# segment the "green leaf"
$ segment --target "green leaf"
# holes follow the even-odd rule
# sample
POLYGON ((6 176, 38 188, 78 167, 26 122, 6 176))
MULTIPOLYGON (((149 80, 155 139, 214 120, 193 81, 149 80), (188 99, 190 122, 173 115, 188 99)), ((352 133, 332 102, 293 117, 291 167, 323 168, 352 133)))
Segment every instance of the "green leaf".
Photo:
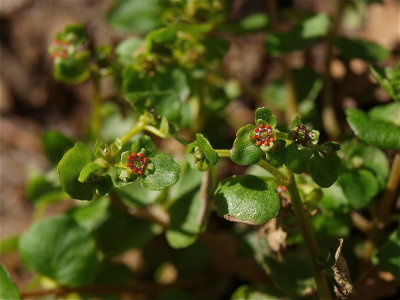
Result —
POLYGON ((64 32, 67 41, 72 42, 75 46, 79 46, 85 43, 88 39, 88 35, 85 26, 79 23, 75 23, 77 24, 70 24, 65 27, 64 32))
POLYGON ((381 87, 388 93, 390 97, 397 101, 400 101, 400 63, 397 63, 394 69, 387 67, 385 68, 377 66, 370 66, 369 69, 373 76, 378 82, 381 87))
POLYGON ((348 170, 343 173, 339 178, 338 183, 342 188, 344 193, 347 198, 349 203, 354 209, 358 209, 366 207, 370 202, 374 196, 378 193, 379 187, 376 178, 373 173, 369 171, 364 169, 358 170, 348 170))
POLYGON ((201 201, 198 192, 203 173, 191 168, 188 163, 187 163, 182 166, 182 174, 180 179, 176 185, 170 190, 170 197, 175 199, 169 207, 168 212, 170 216, 170 223, 166 233, 167 240, 170 246, 177 249, 180 248, 186 248, 195 242, 198 234, 200 233, 202 220, 202 216, 204 213, 204 207, 201 207, 201 201))
POLYGON ((101 169, 99 165, 93 162, 89 162, 89 163, 85 165, 82 169, 78 178, 78 180, 79 182, 83 183, 89 180, 95 174, 101 169))
POLYGON ((105 221, 100 226, 95 229, 94 234, 98 246, 105 254, 107 256, 111 257, 119 254, 131 248, 143 247, 147 242, 162 230, 161 226, 146 220, 139 219, 131 215, 126 211, 114 208, 108 208, 107 215, 105 221))
POLYGON ((306 148, 306 149, 299 150, 297 145, 293 143, 291 144, 285 148, 285 165, 293 172, 297 174, 300 174, 307 170, 308 164, 313 152, 312 150, 306 148))
POLYGON ((10 275, 6 269, 3 265, 0 265, 0 299, 11 300, 16 300, 21 299, 17 288, 10 275))
POLYGON ((394 231, 378 250, 374 253, 373 262, 378 265, 384 270, 391 272, 395 277, 397 282, 400 283, 400 255, 399 257, 400 249, 400 228, 394 231))
POLYGON ((364 60, 368 62, 375 62, 384 61, 388 59, 390 55, 390 51, 372 42, 360 39, 352 39, 345 37, 338 37, 334 42, 334 44, 339 50, 342 56, 349 60, 357 58, 364 60))
POLYGON ((280 201, 276 191, 276 184, 266 178, 248 175, 236 176, 226 178, 220 182, 215 192, 214 196, 217 206, 217 211, 219 216, 223 216, 227 220, 255 225, 263 224, 278 214, 280 207, 280 201))
POLYGON ((140 112, 143 112, 147 110, 153 110, 157 117, 166 117, 169 121, 178 125, 181 119, 181 108, 182 104, 179 95, 176 91, 172 90, 160 92, 146 92, 130 93, 125 96, 126 100, 136 109, 140 112))
POLYGON ((25 265, 36 272, 51 278, 61 285, 74 287, 89 284, 93 281, 97 267, 99 261, 96 254, 96 245, 94 240, 68 216, 62 215, 34 224, 21 238, 19 246, 19 250, 21 258, 25 265))
POLYGON ((308 18, 297 24, 287 32, 278 34, 269 35, 266 41, 266 46, 267 52, 273 55, 281 55, 290 52, 294 50, 304 49, 308 47, 312 44, 318 39, 325 36, 327 34, 330 24, 329 17, 324 14, 317 14, 308 18))
POLYGON ((336 182, 331 187, 322 189, 323 195, 321 202, 322 207, 326 208, 326 209, 334 211, 343 212, 343 213, 348 211, 348 207, 349 205, 347 197, 344 194, 342 189, 340 185, 336 182))
POLYGON ((273 127, 275 127, 277 123, 277 121, 276 117, 270 109, 263 107, 256 109, 255 114, 255 122, 257 122, 259 120, 265 121, 265 122, 273 127))
POLYGON ((69 213, 76 223, 86 230, 90 232, 96 228, 105 220, 110 201, 107 197, 103 197, 90 202, 85 205, 73 208, 69 213))
POLYGON ((334 152, 323 157, 314 154, 310 161, 309 166, 309 171, 314 181, 320 186, 326 188, 332 185, 337 179, 339 175, 339 171, 341 167, 341 161, 339 157, 334 152))
POLYGON ((54 70, 53 74, 55 79, 62 82, 70 84, 76 84, 81 83, 88 79, 90 75, 90 67, 89 63, 90 57, 90 53, 87 51, 83 51, 70 56, 65 59, 57 60, 55 61, 54 70))
POLYGON ((91 161, 91 156, 89 151, 83 143, 77 142, 73 148, 67 151, 59 163, 57 169, 59 176, 60 184, 63 190, 73 198, 83 200, 91 200, 93 196, 92 188, 88 184, 79 182, 78 179, 81 171, 84 166, 91 161))
POLYGON ((263 152, 260 147, 256 146, 253 142, 249 137, 249 132, 254 129, 254 125, 250 124, 242 127, 237 131, 235 140, 233 146, 231 150, 231 160, 240 165, 249 165, 257 163, 261 158, 263 152))
POLYGON ((283 140, 277 139, 279 140, 276 140, 273 146, 266 154, 266 161, 268 162, 276 168, 278 168, 282 166, 285 161, 286 154, 286 150, 285 145, 287 143, 283 140))
POLYGON ((187 76, 183 70, 173 65, 170 65, 158 70, 154 76, 143 76, 142 72, 137 71, 133 66, 126 67, 123 74, 123 89, 125 94, 134 93, 147 93, 152 92, 157 93, 174 91, 178 96, 180 100, 184 100, 190 95, 190 89, 187 76))
POLYGON ((202 152, 205 156, 207 160, 212 164, 210 165, 214 165, 217 163, 218 159, 218 155, 213 148, 210 143, 202 134, 198 133, 197 132, 196 137, 197 143, 200 148, 202 152))
POLYGON ((144 1, 140 0, 118 0, 109 12, 107 16, 107 21, 113 26, 120 30, 131 31, 138 33, 143 34, 160 26, 162 21, 160 15, 163 11, 163 1, 155 0, 148 0, 144 1))
MULTIPOLYGON (((144 135, 132 143, 131 148, 131 152, 138 153, 144 150, 144 155, 149 156, 151 156, 155 150, 155 146, 152 140, 149 136, 145 135, 144 135)), ((123 163, 126 163, 126 161, 123 161, 123 163)), ((130 156, 130 152, 128 152, 129 154, 130 156)))
POLYGON ((55 165, 58 163, 66 151, 72 147, 73 147, 74 143, 70 138, 58 131, 54 130, 47 130, 42 136, 42 146, 47 156, 52 164, 55 165))
POLYGON ((44 176, 41 175, 30 178, 26 186, 26 195, 29 201, 35 204, 42 203, 51 203, 63 199, 68 196, 64 193, 60 187, 49 181, 48 181, 44 176))
POLYGON ((400 126, 400 102, 392 102, 392 103, 381 105, 374 108, 369 111, 368 114, 372 119, 380 120, 390 122, 398 126, 400 126))
POLYGON ((126 65, 134 62, 135 56, 140 47, 144 46, 144 40, 138 37, 133 36, 135 37, 131 37, 124 40, 115 47, 115 52, 117 56, 118 61, 121 63, 126 65))
POLYGON ((269 21, 269 17, 266 14, 262 13, 255 13, 246 17, 239 22, 239 27, 243 30, 248 31, 252 31, 261 30, 265 28, 269 21))
POLYGON ((191 192, 199 187, 202 179, 203 173, 195 169, 190 167, 189 163, 184 163, 181 168, 181 175, 177 184, 170 189, 169 194, 172 199, 178 199, 191 192))
POLYGON ((168 211, 170 218, 170 223, 166 233, 167 240, 170 246, 176 249, 185 248, 193 244, 196 240, 201 228, 202 214, 199 192, 193 191, 186 194, 179 198, 169 207, 168 211))
POLYGON ((267 300, 265 299, 271 300, 275 300, 282 299, 282 293, 278 292, 280 291, 274 287, 255 287, 248 285, 243 285, 239 287, 238 287, 231 296, 230 300, 267 300))
POLYGON ((123 203, 128 206, 133 207, 142 207, 156 202, 158 198, 162 192, 158 191, 148 190, 142 187, 138 181, 137 181, 132 184, 115 190, 115 192, 120 198, 123 203))
POLYGON ((391 150, 400 150, 400 127, 395 125, 392 123, 374 119, 369 118, 365 113, 359 110, 355 109, 347 109, 346 111, 347 119, 348 123, 355 134, 358 138, 369 144, 377 146, 384 149, 391 150))
POLYGON ((109 174, 105 173, 103 169, 96 163, 90 162, 83 167, 78 178, 78 182, 86 183, 96 189, 98 194, 102 195, 106 195, 113 188, 113 184, 111 176, 109 174))
POLYGON ((377 147, 365 145, 364 143, 357 143, 353 141, 349 141, 342 144, 343 148, 343 153, 345 154, 345 158, 348 162, 348 168, 359 168, 361 167, 369 170, 373 172, 380 187, 382 189, 385 187, 386 181, 389 171, 389 163, 386 156, 384 152, 377 147))
POLYGON ((155 172, 141 179, 141 183, 142 187, 152 190, 162 190, 173 185, 177 182, 179 178, 180 168, 178 164, 174 161, 172 157, 166 154, 160 153, 151 158, 151 162, 154 164, 155 172))
POLYGON ((344 214, 337 214, 335 215, 330 212, 325 212, 317 215, 312 218, 312 225, 316 233, 319 242, 325 244, 329 243, 333 238, 337 238, 344 237, 348 235, 350 231, 350 226, 351 222, 348 214, 342 215, 344 214))

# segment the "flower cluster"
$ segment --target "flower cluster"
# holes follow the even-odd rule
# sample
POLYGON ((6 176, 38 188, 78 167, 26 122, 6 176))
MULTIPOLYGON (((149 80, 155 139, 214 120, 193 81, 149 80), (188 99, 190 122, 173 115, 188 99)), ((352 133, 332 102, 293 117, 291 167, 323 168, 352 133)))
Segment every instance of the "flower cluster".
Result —
POLYGON ((263 145, 267 147, 271 145, 272 145, 275 140, 271 126, 269 125, 260 124, 258 128, 257 126, 253 131, 254 131, 253 140, 255 140, 257 146, 261 146, 263 145))
POLYGON ((57 40, 54 41, 51 47, 51 56, 52 58, 56 58, 59 57, 64 59, 68 57, 68 48, 70 45, 70 43, 66 41, 62 41, 57 39, 57 40))
POLYGON ((292 140, 297 144, 305 147, 305 146, 309 145, 309 144, 313 139, 312 133, 310 131, 304 124, 302 124, 295 127, 292 132, 292 140))
POLYGON ((129 156, 128 157, 128 163, 126 163, 126 165, 132 172, 133 173, 137 173, 138 175, 142 175, 147 166, 148 162, 148 158, 143 156, 145 155, 142 153, 138 153, 134 152, 129 156))

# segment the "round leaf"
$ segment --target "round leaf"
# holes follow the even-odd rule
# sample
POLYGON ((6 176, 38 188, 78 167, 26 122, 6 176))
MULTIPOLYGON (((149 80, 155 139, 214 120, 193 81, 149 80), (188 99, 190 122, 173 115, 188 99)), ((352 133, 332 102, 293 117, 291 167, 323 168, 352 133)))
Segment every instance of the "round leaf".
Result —
POLYGON ((201 204, 199 196, 199 193, 195 193, 195 191, 184 195, 173 203, 168 210, 170 217, 170 223, 165 235, 170 246, 177 249, 188 247, 196 241, 197 236, 200 232, 201 226, 201 204))
POLYGON ((63 190, 73 198, 83 200, 91 200, 93 196, 93 193, 91 188, 88 184, 79 182, 78 179, 81 171, 83 167, 91 161, 90 153, 86 146, 83 143, 77 142, 73 148, 67 151, 59 163, 57 169, 59 176, 60 184, 63 190))
POLYGON ((179 178, 180 168, 178 164, 173 160, 171 156, 166 154, 160 153, 150 159, 153 164, 154 164, 155 172, 141 179, 141 183, 142 187, 152 190, 161 190, 165 188, 169 187, 175 184, 179 178))
POLYGON ((369 171, 364 169, 358 170, 351 170, 344 172, 339 178, 339 183, 350 204, 353 208, 358 209, 362 208, 368 205, 372 198, 377 194, 379 190, 378 183, 373 173, 369 171))
POLYGON ((42 145, 45 152, 52 164, 57 164, 60 160, 66 151, 72 147, 73 147, 74 143, 71 139, 60 132, 53 130, 47 130, 42 136, 42 145))
POLYGON ((272 112, 270 109, 264 107, 256 109, 255 114, 255 121, 262 120, 273 127, 275 127, 277 123, 277 121, 276 117, 272 112))
POLYGON ((351 128, 354 132, 357 137, 366 142, 373 145, 389 150, 400 150, 400 127, 395 125, 392 123, 370 118, 363 112, 359 110, 355 109, 346 109, 347 120, 351 128))
POLYGON ((306 170, 311 156, 312 156, 313 152, 312 150, 308 149, 299 150, 297 145, 293 143, 294 144, 292 144, 285 148, 285 165, 292 171, 297 174, 300 174, 306 170))
POLYGON ((98 263, 98 259, 96 255, 96 245, 94 240, 80 227, 69 217, 64 215, 51 218, 33 225, 21 238, 19 246, 19 250, 22 261, 30 268, 36 272, 49 277, 53 279, 62 285, 71 286, 81 286, 91 283, 94 278, 98 263))
POLYGON ((227 220, 255 225, 262 224, 274 217, 278 214, 280 207, 280 201, 276 191, 276 184, 270 181, 267 181, 266 178, 249 175, 243 176, 235 176, 227 178, 221 181, 215 192, 214 196, 217 206, 218 215, 222 216, 227 220))
POLYGON ((341 165, 341 161, 339 157, 335 153, 331 153, 324 157, 320 157, 319 155, 314 155, 311 159, 309 165, 309 170, 314 181, 320 186, 326 188, 330 186, 335 182, 338 177, 341 165))
POLYGON ((262 150, 251 141, 249 137, 249 132, 255 127, 251 123, 237 130, 236 138, 234 142, 233 146, 231 150, 231 160, 240 165, 249 165, 257 163, 260 159, 262 154, 262 150))

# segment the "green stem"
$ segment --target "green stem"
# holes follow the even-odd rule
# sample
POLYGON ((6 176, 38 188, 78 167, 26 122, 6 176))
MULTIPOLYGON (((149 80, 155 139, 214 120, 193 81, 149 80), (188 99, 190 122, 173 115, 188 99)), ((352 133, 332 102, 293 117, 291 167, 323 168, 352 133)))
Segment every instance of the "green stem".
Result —
POLYGON ((311 224, 310 218, 308 214, 304 208, 302 202, 293 173, 289 170, 289 178, 290 180, 287 186, 291 197, 292 206, 299 222, 301 231, 303 236, 306 243, 307 248, 315 281, 317 287, 319 298, 323 300, 328 300, 332 299, 331 293, 329 287, 324 268, 318 263, 319 251, 317 242, 314 231, 311 224))
POLYGON ((219 158, 230 158, 230 150, 228 149, 216 149, 215 152, 217 152, 219 158))
POLYGON ((153 126, 149 125, 145 125, 144 129, 149 132, 161 138, 166 138, 170 137, 168 135, 163 133, 157 128, 153 126))
POLYGON ((258 165, 266 170, 270 173, 275 177, 281 181, 283 182, 281 183, 287 184, 289 180, 288 179, 286 176, 281 173, 278 169, 274 167, 263 159, 262 159, 256 164, 258 165))
MULTIPOLYGON (((282 181, 283 184, 286 184, 288 182, 288 178, 284 175, 276 168, 264 160, 262 159, 256 164, 258 165, 266 170, 270 173, 275 177, 281 181, 282 181)), ((215 149, 215 152, 217 152, 219 158, 230 158, 230 150, 228 149, 215 149)))
POLYGON ((101 99, 100 94, 100 79, 95 76, 93 76, 94 95, 93 96, 91 104, 92 105, 90 127, 91 133, 91 138, 94 140, 98 138, 100 134, 101 115, 100 114, 100 103, 101 99))
POLYGON ((143 121, 139 121, 136 125, 135 127, 134 127, 123 136, 120 138, 122 145, 126 144, 133 136, 142 131, 143 131, 146 125, 143 121))

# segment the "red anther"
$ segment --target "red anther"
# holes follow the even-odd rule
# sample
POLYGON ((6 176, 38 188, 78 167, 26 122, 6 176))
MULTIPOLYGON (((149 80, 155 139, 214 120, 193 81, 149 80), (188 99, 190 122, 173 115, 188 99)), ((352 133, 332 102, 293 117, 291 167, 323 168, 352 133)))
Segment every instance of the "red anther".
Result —
POLYGON ((144 160, 143 158, 144 162, 148 162, 148 158, 144 158, 144 160))
POLYGON ((258 132, 259 130, 259 128, 255 128, 254 131, 254 132, 258 132))
POLYGON ((261 141, 257 141, 256 145, 257 143, 257 146, 260 146, 262 142, 261 141))
POLYGON ((131 164, 129 163, 126 164, 127 167, 131 167, 131 164))
POLYGON ((130 156, 135 157, 137 156, 137 153, 131 153, 133 154, 130 156))
POLYGON ((142 158, 143 157, 143 153, 139 153, 139 157, 142 158))
POLYGON ((261 124, 260 123, 259 128, 264 128, 264 126, 265 125, 261 124))
POLYGON ((135 169, 131 169, 132 173, 136 173, 138 171, 135 169))
POLYGON ((270 145, 269 144, 269 141, 265 141, 264 144, 266 146, 270 145))
POLYGON ((257 140, 258 137, 255 135, 253 137, 254 140, 257 140))
POLYGON ((274 142, 274 138, 272 136, 269 140, 270 142, 274 142))
POLYGON ((271 129, 271 126, 269 125, 267 125, 266 128, 271 129))
POLYGON ((138 175, 142 175, 144 173, 142 171, 138 171, 137 173, 138 175))

